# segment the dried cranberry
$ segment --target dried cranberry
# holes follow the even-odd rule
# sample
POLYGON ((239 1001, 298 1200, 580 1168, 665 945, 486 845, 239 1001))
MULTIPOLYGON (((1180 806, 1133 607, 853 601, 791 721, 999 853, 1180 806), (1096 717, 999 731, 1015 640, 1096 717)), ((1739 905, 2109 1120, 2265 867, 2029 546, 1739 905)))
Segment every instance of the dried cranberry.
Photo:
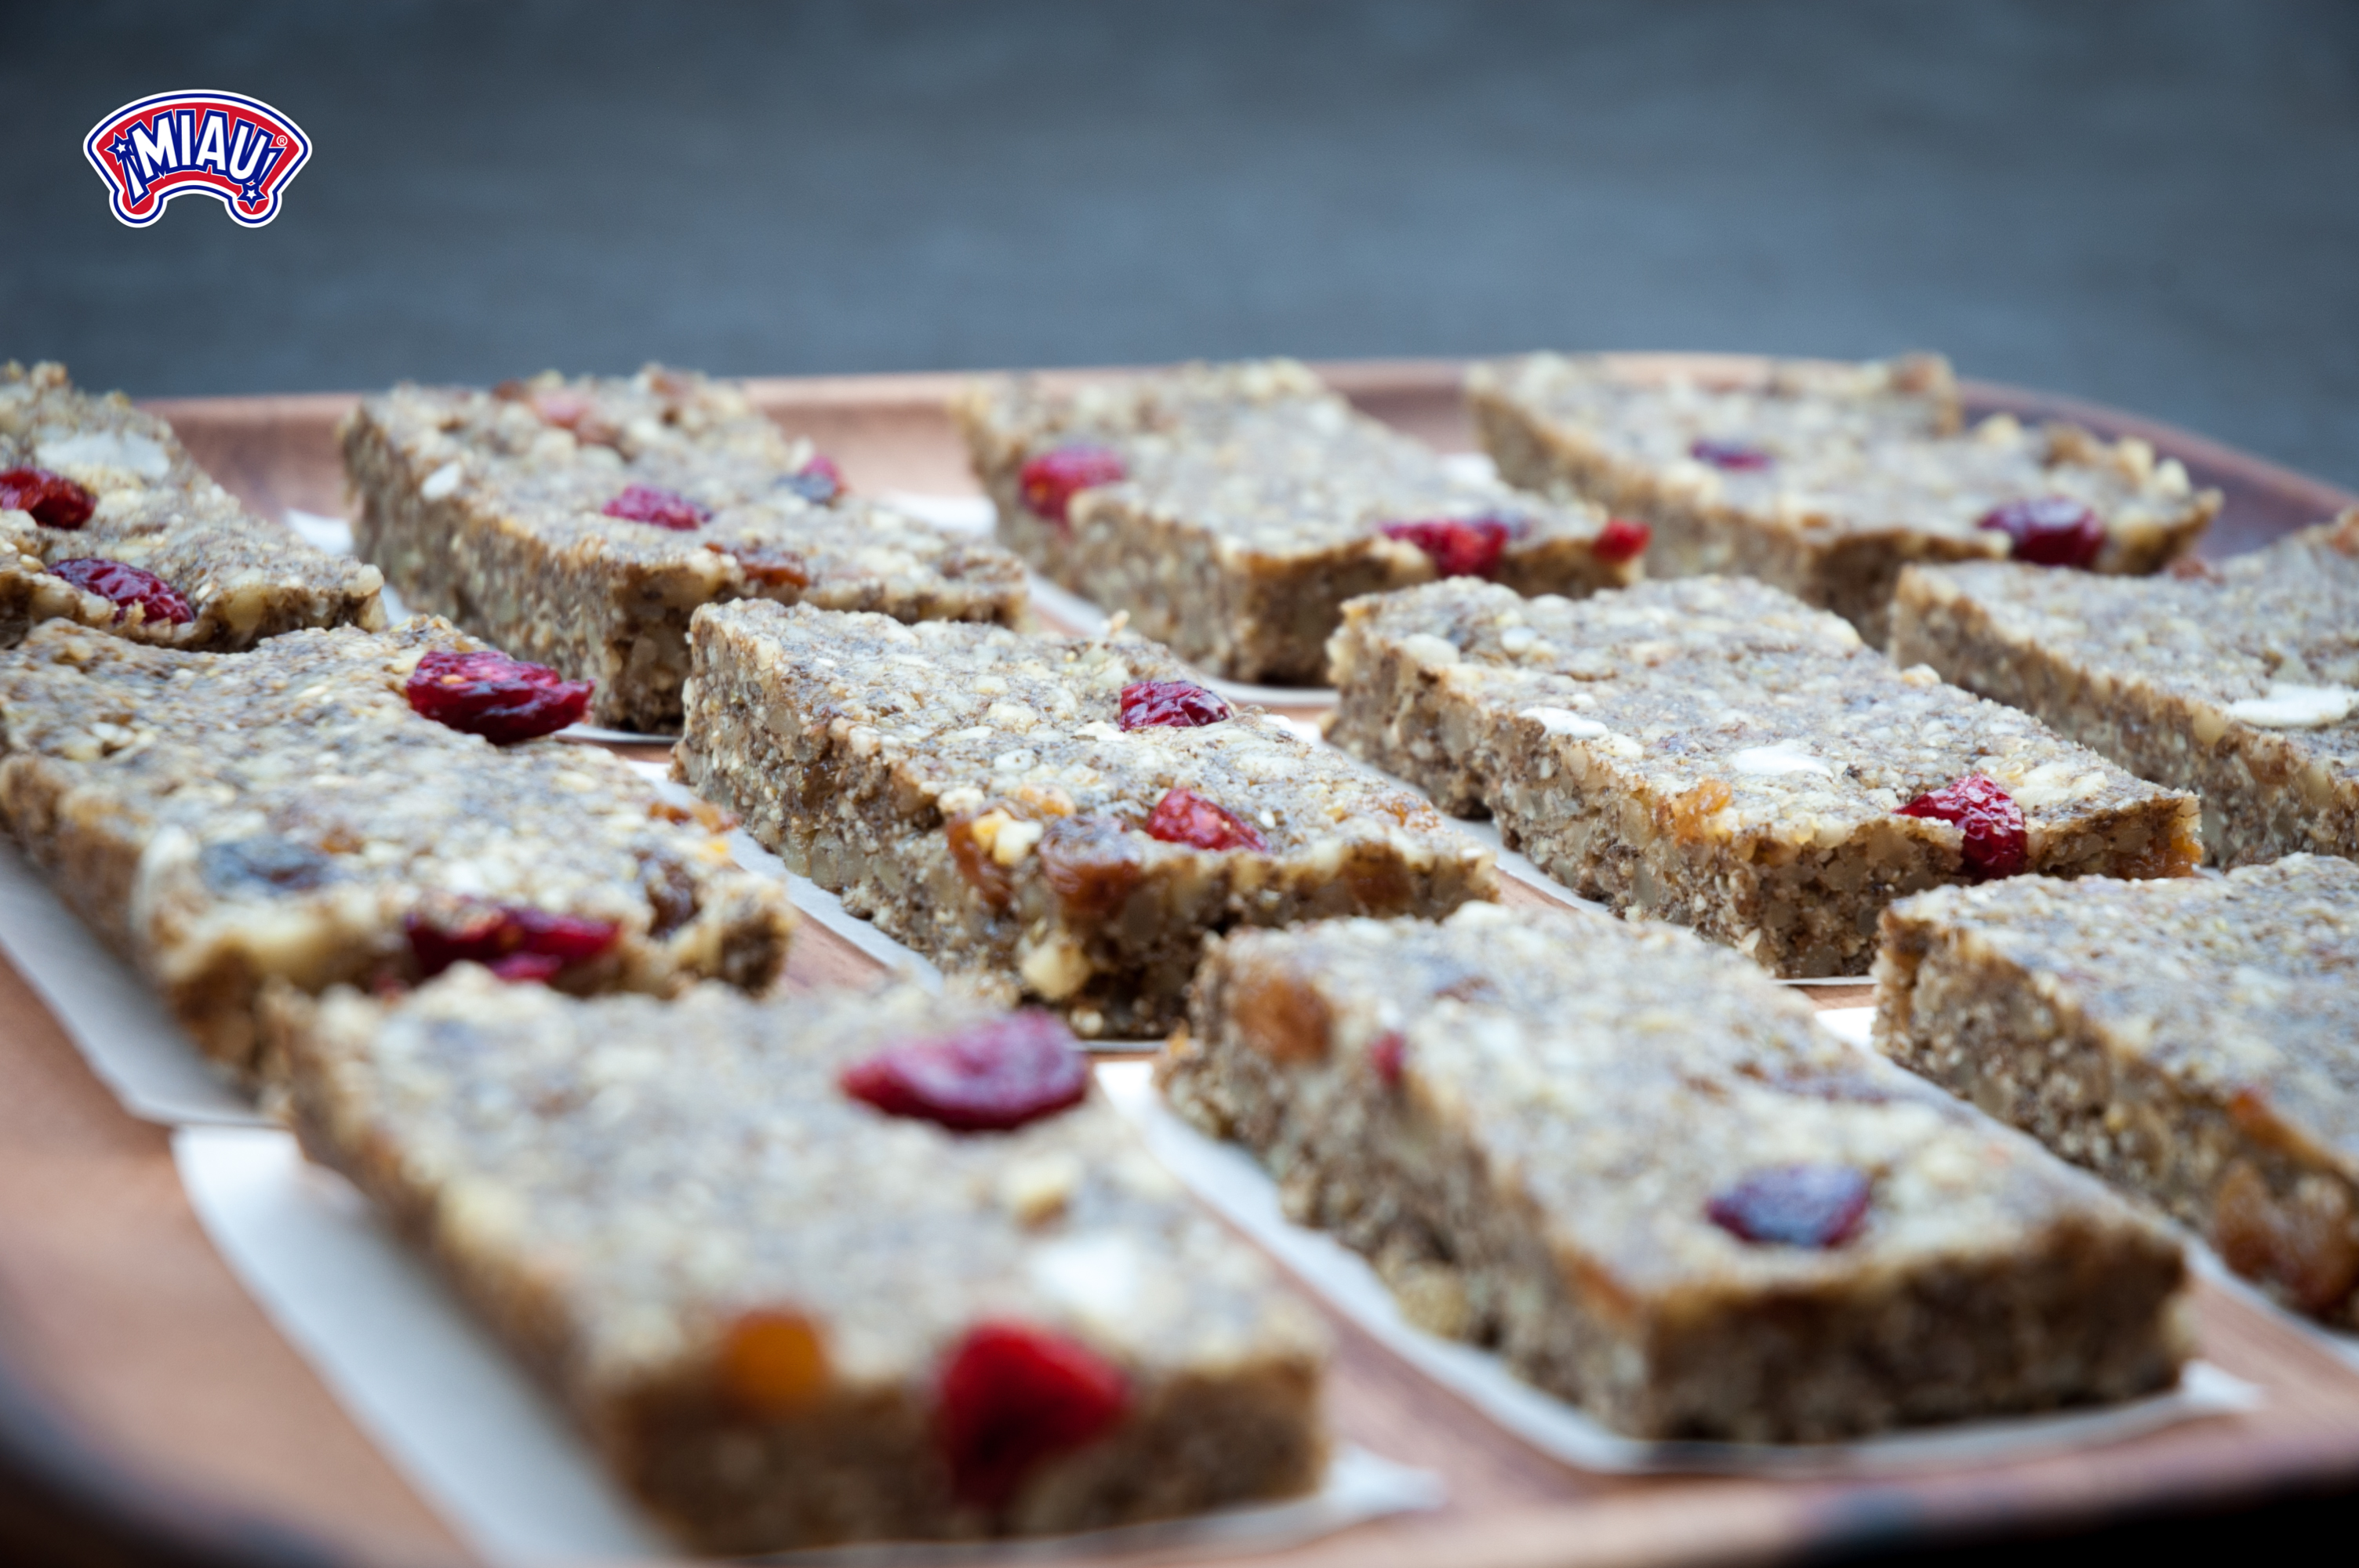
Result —
POLYGON ((422 655, 407 683, 404 693, 415 712, 449 727, 504 745, 548 735, 580 720, 587 711, 593 683, 569 681, 546 666, 517 661, 495 651, 466 653, 435 649, 422 655))
POLYGON ((1726 471, 1756 471, 1767 470, 1775 460, 1767 450, 1740 441, 1708 438, 1699 438, 1690 443, 1689 455, 1695 460, 1726 471))
POLYGON ((1855 1234, 1869 1206, 1872 1184, 1867 1173, 1848 1165, 1798 1164, 1756 1170, 1710 1200, 1705 1212, 1712 1222, 1746 1242, 1824 1249, 1839 1247, 1855 1234))
POLYGON ((1136 682, 1122 688, 1119 697, 1118 726, 1125 731, 1148 727, 1201 727, 1222 722, 1234 717, 1230 704, 1218 695, 1196 684, 1182 680, 1136 682))
POLYGON ((54 562, 47 571, 117 605, 116 620, 134 606, 141 609, 146 623, 186 624, 196 619, 193 610, 182 593, 160 578, 137 567, 102 557, 83 557, 54 562))
POLYGON ((898 1044, 843 1068, 838 1085, 849 1096, 892 1115, 930 1120, 956 1131, 1008 1130, 1077 1105, 1088 1092, 1089 1070, 1066 1025, 1052 1013, 1028 1008, 977 1024, 952 1035, 898 1044))
POLYGON ((1385 536, 1412 544, 1430 558, 1440 576, 1489 578, 1495 571, 1506 546, 1518 531, 1511 522, 1493 515, 1468 519, 1438 519, 1383 524, 1379 530, 1385 536))
POLYGON ((1010 1500, 1037 1463, 1082 1445, 1104 1433, 1120 1420, 1128 1403, 1128 1387, 1122 1371, 1082 1344, 1023 1323, 978 1324, 958 1345, 943 1366, 935 1429, 957 1498, 971 1505, 997 1509, 1010 1500))
POLYGON ((1105 447, 1085 444, 1062 446, 1027 460, 1019 470, 1019 488, 1025 505, 1038 515, 1060 524, 1068 522, 1071 497, 1082 490, 1120 482, 1127 474, 1121 456, 1105 447))
POLYGON ((1387 1031, 1372 1041, 1367 1050, 1368 1060, 1380 1081, 1388 1087, 1397 1087, 1400 1081, 1405 1063, 1406 1044, 1403 1036, 1397 1031, 1387 1031))
POLYGON ((1644 553, 1652 539, 1649 524, 1640 521, 1618 517, 1610 517, 1593 543, 1593 555, 1598 559, 1608 564, 1620 564, 1636 558, 1644 553))
POLYGON ((504 979, 547 981, 568 965, 597 957, 614 946, 621 927, 613 921, 552 914, 527 906, 497 905, 472 911, 457 925, 445 925, 414 914, 405 918, 405 933, 421 979, 432 978, 462 960, 484 964, 504 979))
POLYGON ((823 455, 815 455, 800 468, 778 481, 780 486, 816 504, 824 504, 833 500, 847 489, 842 471, 832 460, 823 455))
POLYGON ((2088 568, 2095 560, 2107 539, 2104 524, 2090 507, 2067 496, 2047 496, 2010 502, 1990 511, 1978 520, 1977 527, 2006 533, 2010 541, 2010 555, 2015 559, 2041 566, 2088 568))
POLYGON ((1265 852, 1269 845, 1260 830, 1221 806, 1186 788, 1174 787, 1165 794, 1149 815, 1144 828, 1150 837, 1168 842, 1183 844, 1208 850, 1249 849, 1265 852))
POLYGON ((1995 781, 1977 773, 1919 796, 1897 810, 1900 815, 1955 823, 1962 833, 1962 858, 1966 870, 1977 881, 2007 877, 2023 872, 2027 862, 2027 833, 2022 810, 1995 781))
POLYGON ((604 515, 647 524, 673 531, 693 531, 711 516, 708 510, 677 492, 660 488, 633 483, 601 508, 604 515))
POLYGON ((95 510, 95 499, 91 492, 75 481, 48 470, 19 466, 0 472, 0 510, 20 510, 30 514, 39 524, 65 530, 80 529, 90 518, 95 510))
POLYGON ((546 424, 571 429, 594 410, 594 402, 586 395, 567 388, 557 388, 533 395, 529 400, 535 414, 546 424))

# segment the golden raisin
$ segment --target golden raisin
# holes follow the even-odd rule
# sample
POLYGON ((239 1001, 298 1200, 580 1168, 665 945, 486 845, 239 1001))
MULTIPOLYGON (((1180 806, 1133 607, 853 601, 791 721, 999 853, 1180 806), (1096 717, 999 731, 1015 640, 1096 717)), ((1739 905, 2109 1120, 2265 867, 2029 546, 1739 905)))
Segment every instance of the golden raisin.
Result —
POLYGON ((975 891, 986 907, 995 912, 1006 910, 1013 901, 1013 884, 1008 870, 998 865, 974 827, 984 813, 971 812, 953 816, 945 826, 945 836, 952 860, 962 879, 975 891))
POLYGON ((731 1325, 722 1344, 719 1365, 721 1385, 729 1401, 748 1415, 774 1418, 809 1407, 823 1392, 828 1379, 827 1357, 816 1328, 799 1314, 757 1309, 742 1315, 731 1325))
POLYGON ((1125 825, 1114 818, 1093 816, 1060 817, 1050 822, 1038 849, 1044 878, 1067 912, 1091 920, 1107 919, 1118 913, 1140 881, 1143 852, 1125 825))
POLYGON ((2359 1238, 2354 1238, 2351 1202, 2338 1183, 2310 1183, 2283 1198, 2272 1194, 2265 1178, 2246 1161, 2234 1163, 2214 1196, 2213 1237, 2223 1259, 2238 1274, 2276 1281, 2303 1311, 2319 1314, 2344 1300, 2359 1279, 2359 1238))
POLYGON ((1728 784, 1716 778, 1706 778, 1695 786, 1675 797, 1670 804, 1671 829, 1676 838, 1682 843, 1695 843, 1703 837, 1710 819, 1731 804, 1734 795, 1728 784))
POLYGON ((1314 989, 1284 973, 1264 968, 1250 968, 1239 973, 1231 980, 1231 1014, 1245 1044, 1278 1062, 1318 1061, 1328 1054, 1332 1021, 1327 1004, 1314 989))

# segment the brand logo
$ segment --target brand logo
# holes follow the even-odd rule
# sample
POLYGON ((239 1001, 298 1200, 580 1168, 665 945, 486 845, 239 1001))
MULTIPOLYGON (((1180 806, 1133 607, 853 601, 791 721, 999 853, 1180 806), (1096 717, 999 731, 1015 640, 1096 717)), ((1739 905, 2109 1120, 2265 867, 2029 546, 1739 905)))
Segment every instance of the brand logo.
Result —
POLYGON ((236 223, 258 229, 277 218, 285 189, 308 160, 312 144, 292 120, 258 100, 225 92, 183 91, 153 95, 125 105, 101 120, 85 139, 85 156, 110 189, 110 208, 124 224, 141 228, 156 222, 170 200, 197 193, 220 200, 236 223))

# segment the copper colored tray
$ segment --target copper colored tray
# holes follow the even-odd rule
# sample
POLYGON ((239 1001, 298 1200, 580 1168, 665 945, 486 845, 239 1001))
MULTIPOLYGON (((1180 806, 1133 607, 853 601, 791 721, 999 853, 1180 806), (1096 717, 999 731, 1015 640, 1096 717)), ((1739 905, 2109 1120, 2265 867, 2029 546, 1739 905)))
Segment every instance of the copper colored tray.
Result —
MULTIPOLYGON (((0 1559, 98 1563, 443 1563, 467 1560, 459 1543, 353 1423, 215 1256, 182 1195, 164 1130, 122 1112, 21 978, 0 962, 0 1559)), ((1439 1513, 1379 1522, 1278 1554, 1226 1561, 1315 1565, 1729 1563, 2042 1531, 2359 1487, 2359 1372, 2290 1325, 2206 1284, 2196 1292, 2204 1357, 2267 1390, 2265 1406, 2079 1454, 1867 1481, 1602 1477, 1568 1467, 1525 1446, 1344 1324, 1332 1388, 1332 1419, 1339 1433, 1446 1478, 1450 1502, 1439 1513)), ((973 486, 940 405, 959 377, 926 374, 757 381, 763 406, 833 455, 861 489, 971 492, 973 486)), ((332 432, 351 396, 310 395, 158 403, 203 464, 258 510, 342 511, 342 487, 332 432)), ((1972 408, 2077 420, 2105 433, 2140 435, 2229 497, 2206 553, 2233 554, 2355 503, 2349 493, 2166 426, 2058 397, 1969 382, 1972 408)), ((1471 447, 1451 362, 1358 362, 1321 368, 1372 412, 1452 450, 1471 447)), ((823 984, 867 974, 870 959, 809 923, 789 971, 795 984, 823 984)), ((1635 355, 1636 363, 1745 370, 1756 361, 1635 355)), ((1855 986, 1821 993, 1829 1005, 1864 1001, 1855 986)))

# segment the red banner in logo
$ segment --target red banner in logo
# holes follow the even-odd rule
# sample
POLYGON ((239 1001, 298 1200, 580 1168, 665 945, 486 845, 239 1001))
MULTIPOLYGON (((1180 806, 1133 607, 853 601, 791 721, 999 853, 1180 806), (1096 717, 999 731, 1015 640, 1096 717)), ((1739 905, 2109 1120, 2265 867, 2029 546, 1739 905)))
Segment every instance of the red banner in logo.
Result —
POLYGON ((110 189, 111 210, 125 224, 141 228, 158 221, 168 202, 180 195, 201 194, 220 200, 235 222, 246 227, 263 227, 277 216, 285 189, 308 160, 312 144, 292 120, 258 100, 230 92, 191 90, 152 95, 124 106, 100 121, 85 139, 85 156, 110 189))

